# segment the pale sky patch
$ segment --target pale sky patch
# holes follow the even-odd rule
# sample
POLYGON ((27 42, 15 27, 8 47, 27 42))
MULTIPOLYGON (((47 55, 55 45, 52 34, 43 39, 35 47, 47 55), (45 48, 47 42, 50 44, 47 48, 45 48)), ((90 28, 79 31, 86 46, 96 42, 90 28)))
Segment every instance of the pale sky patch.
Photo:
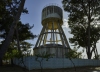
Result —
POLYGON ((62 27, 64 28, 68 28, 68 20, 67 19, 63 19, 63 23, 62 27))

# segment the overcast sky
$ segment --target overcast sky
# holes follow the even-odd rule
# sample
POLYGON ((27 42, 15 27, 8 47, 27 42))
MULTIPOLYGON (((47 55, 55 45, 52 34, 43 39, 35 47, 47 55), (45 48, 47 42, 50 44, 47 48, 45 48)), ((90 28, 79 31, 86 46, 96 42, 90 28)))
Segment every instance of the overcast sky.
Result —
MULTIPOLYGON (((21 16, 21 21, 24 23, 30 23, 28 24, 33 25, 34 23, 34 28, 31 30, 33 34, 39 35, 40 32, 42 28, 41 21, 41 17, 42 9, 48 5, 52 4, 56 4, 62 8, 63 10, 62 5, 61 1, 63 0, 26 0, 25 5, 24 7, 27 8, 27 9, 29 13, 30 14, 25 14, 21 16)), ((65 33, 67 38, 67 39, 71 37, 73 36, 71 35, 67 32, 71 29, 68 28, 67 20, 68 22, 67 18, 68 20, 68 13, 63 11, 63 17, 64 23, 63 27, 65 32, 67 33, 65 33)), ((35 39, 30 41, 30 43, 35 44, 37 40, 37 38, 35 39)), ((100 54, 100 51, 99 53, 100 49, 100 45, 98 42, 97 46, 99 54, 100 54)))

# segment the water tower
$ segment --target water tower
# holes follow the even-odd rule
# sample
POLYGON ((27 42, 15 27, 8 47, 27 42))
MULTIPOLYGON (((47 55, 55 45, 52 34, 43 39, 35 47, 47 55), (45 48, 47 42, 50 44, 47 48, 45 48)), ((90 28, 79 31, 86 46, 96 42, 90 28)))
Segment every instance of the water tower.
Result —
POLYGON ((55 5, 48 5, 50 6, 45 6, 47 7, 43 8, 42 13, 42 20, 41 22, 43 27, 36 43, 34 50, 34 54, 42 54, 43 52, 47 52, 51 54, 52 54, 56 55, 53 57, 59 58, 63 58, 65 54, 66 53, 67 53, 69 48, 70 48, 67 40, 63 30, 62 28, 63 20, 62 21, 63 16, 63 12, 61 8, 59 6, 55 5))

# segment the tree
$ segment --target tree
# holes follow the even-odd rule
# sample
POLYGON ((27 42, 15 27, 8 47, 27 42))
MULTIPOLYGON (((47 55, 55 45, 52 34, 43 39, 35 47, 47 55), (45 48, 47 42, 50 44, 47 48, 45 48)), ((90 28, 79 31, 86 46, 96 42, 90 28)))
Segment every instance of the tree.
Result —
MULTIPOLYGON (((13 22, 14 18, 18 11, 18 7, 21 1, 19 0, 7 0, 3 1, 5 0, 1 0, 2 2, 0 6, 2 8, 5 10, 3 13, 1 8, 0 14, 1 12, 2 16, 0 16, 1 17, 0 22, 0 37, 3 41, 0 43, 0 47, 1 49, 1 45, 5 42, 4 41, 8 34, 8 31, 11 29, 9 28, 13 22)), ((25 24, 24 24, 20 21, 18 21, 14 34, 9 47, 7 51, 6 55, 12 53, 12 51, 13 49, 17 49, 18 47, 18 50, 22 49, 22 47, 19 47, 27 43, 29 45, 25 45, 30 48, 31 44, 27 42, 24 41, 26 40, 33 39, 37 36, 36 35, 32 35, 34 34, 30 31, 34 26, 35 25, 31 26, 27 23, 25 24), (19 41, 19 46, 18 44, 19 41)), ((26 8, 24 9, 23 9, 22 13, 23 13, 27 14, 28 12, 26 8)), ((27 47, 26 51, 28 49, 27 47)), ((12 58, 14 57, 9 57, 12 58)))
POLYGON ((71 48, 67 54, 65 54, 66 59, 67 58, 72 58, 73 59, 77 58, 81 59, 82 58, 82 54, 84 51, 84 50, 81 52, 77 52, 78 50, 78 48, 74 47, 72 50, 71 48))
POLYGON ((10 30, 7 37, 6 37, 5 41, 1 47, 0 52, 0 59, 1 61, 3 57, 6 52, 11 41, 14 33, 14 31, 16 27, 17 23, 19 19, 24 6, 25 0, 21 0, 20 6, 19 7, 18 12, 14 18, 13 24, 11 25, 10 30))
POLYGON ((33 45, 27 42, 23 41, 22 41, 20 46, 22 53, 26 56, 30 56, 31 54, 30 55, 30 50, 28 49, 33 48, 31 46, 33 45))
MULTIPOLYGON (((11 64, 13 66, 13 59, 17 55, 18 51, 16 48, 8 48, 7 52, 5 54, 3 58, 3 60, 5 60, 8 61, 9 60, 9 62, 11 62, 11 64)), ((9 64, 10 64, 10 63, 9 64)))
MULTIPOLYGON (((0 3, 0 36, 4 34, 8 34, 8 32, 11 26, 12 21, 13 23, 14 18, 16 15, 18 11, 18 7, 21 1, 19 0, 1 0, 0 3)), ((22 13, 28 13, 27 9, 23 9, 22 13)))
POLYGON ((92 53, 95 52, 95 55, 97 55, 97 52, 94 51, 97 51, 96 48, 96 44, 99 39, 100 39, 99 34, 100 36, 100 26, 98 24, 100 17, 100 11, 99 13, 100 7, 100 1, 98 0, 64 0, 62 1, 63 5, 65 11, 69 12, 69 22, 68 20, 69 27, 71 30, 71 32, 69 33, 73 34, 73 38, 70 38, 70 42, 73 43, 75 44, 73 45, 78 45, 80 48, 80 46, 87 49, 86 50, 86 51, 88 59, 91 59, 92 53), (97 32, 94 32, 95 31, 97 32))

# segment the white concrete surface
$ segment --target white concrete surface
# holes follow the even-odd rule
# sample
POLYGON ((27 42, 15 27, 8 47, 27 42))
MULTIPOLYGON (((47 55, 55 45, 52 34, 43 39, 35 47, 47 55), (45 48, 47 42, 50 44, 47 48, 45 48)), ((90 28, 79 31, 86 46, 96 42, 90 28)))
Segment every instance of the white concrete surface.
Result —
MULTIPOLYGON (((50 58, 47 62, 45 58, 42 62, 42 67, 45 69, 50 69, 61 68, 65 68, 74 67, 74 66, 70 60, 65 58, 50 58)), ((100 66, 100 60, 96 60, 82 59, 72 59, 72 60, 77 68, 78 65, 78 67, 81 66, 100 66)), ((40 69, 40 65, 38 61, 36 61, 35 57, 24 57, 23 60, 26 67, 26 68, 30 70, 35 69, 40 69)), ((15 64, 20 66, 24 67, 23 63, 21 63, 21 59, 16 59, 15 57, 14 62, 15 64)), ((40 57, 39 60, 41 59, 40 57)))

